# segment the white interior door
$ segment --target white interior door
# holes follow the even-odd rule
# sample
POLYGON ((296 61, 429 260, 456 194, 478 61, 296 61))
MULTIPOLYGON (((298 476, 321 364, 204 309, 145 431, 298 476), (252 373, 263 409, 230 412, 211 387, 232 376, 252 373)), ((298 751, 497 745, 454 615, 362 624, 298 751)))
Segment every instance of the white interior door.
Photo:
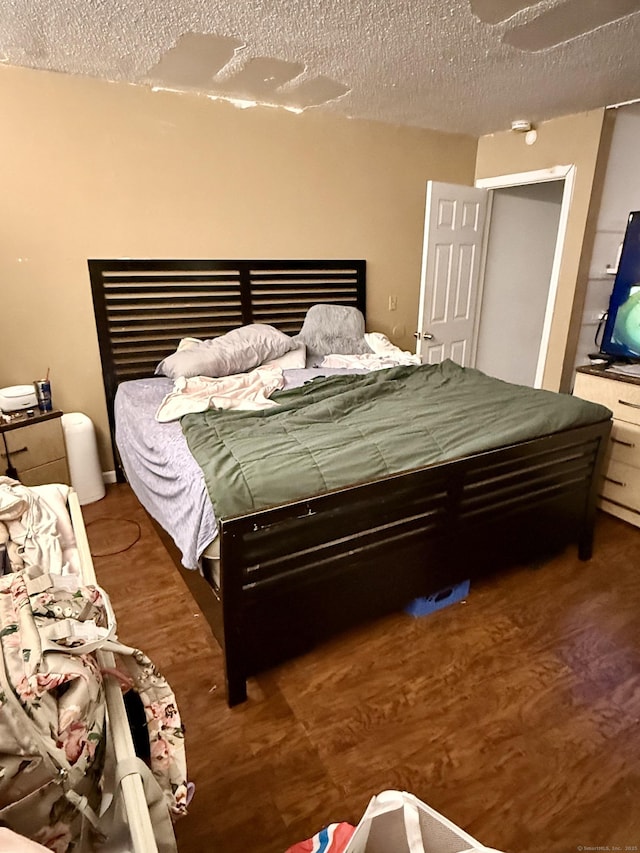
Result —
POLYGON ((473 365, 475 332, 488 196, 488 190, 460 185, 428 181, 427 186, 426 207, 416 352, 424 363, 436 363, 449 358, 463 366, 473 365))

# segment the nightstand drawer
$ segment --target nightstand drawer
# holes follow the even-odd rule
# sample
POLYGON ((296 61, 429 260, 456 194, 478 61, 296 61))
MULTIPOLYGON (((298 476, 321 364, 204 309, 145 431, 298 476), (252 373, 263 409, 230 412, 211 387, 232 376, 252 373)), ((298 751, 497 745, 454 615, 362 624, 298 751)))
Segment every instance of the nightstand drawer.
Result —
POLYGON ((618 504, 636 510, 640 510, 640 469, 611 460, 602 482, 602 496, 618 504))
POLYGON ((69 476, 66 459, 62 458, 46 464, 19 473, 20 480, 24 486, 33 486, 42 485, 50 483, 61 483, 69 485, 69 476))
MULTIPOLYGON (((45 465, 50 462, 61 459, 66 460, 66 451, 60 417, 22 426, 18 429, 5 433, 6 443, 11 462, 18 473, 45 465)), ((2 448, 3 461, 6 461, 6 453, 2 448)))
POLYGON ((608 452, 608 461, 614 460, 621 463, 630 465, 639 469, 637 475, 640 479, 640 426, 620 421, 614 421, 612 427, 608 452))

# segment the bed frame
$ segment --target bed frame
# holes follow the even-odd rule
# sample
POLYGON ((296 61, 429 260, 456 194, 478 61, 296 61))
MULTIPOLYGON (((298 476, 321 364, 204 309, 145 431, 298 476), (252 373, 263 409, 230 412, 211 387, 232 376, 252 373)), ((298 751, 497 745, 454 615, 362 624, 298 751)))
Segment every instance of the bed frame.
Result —
MULTIPOLYGON (((157 529, 209 622, 224 653, 229 706, 246 700, 246 678, 306 651, 326 637, 402 607, 413 599, 485 573, 538 560, 569 544, 576 544, 582 561, 592 556, 597 487, 611 423, 604 421, 527 441, 220 521, 219 584, 214 580, 212 566, 205 560, 202 574, 181 568, 180 554, 167 533, 157 529)), ((318 302, 351 305, 365 311, 365 261, 204 261, 90 260, 89 265, 109 416, 113 434, 113 398, 120 380, 151 376, 155 366, 184 336, 211 337, 248 322, 266 322, 292 335, 300 329, 307 308, 318 302)))

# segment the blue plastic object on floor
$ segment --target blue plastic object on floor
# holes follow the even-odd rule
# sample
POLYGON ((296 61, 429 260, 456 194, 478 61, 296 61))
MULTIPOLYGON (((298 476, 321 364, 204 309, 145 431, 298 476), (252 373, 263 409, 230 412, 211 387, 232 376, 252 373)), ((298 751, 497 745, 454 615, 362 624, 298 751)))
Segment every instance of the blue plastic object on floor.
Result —
POLYGON ((421 617, 435 612, 460 601, 468 595, 470 588, 470 580, 466 580, 459 583, 435 592, 428 596, 416 598, 405 608, 405 612, 414 617, 421 617))

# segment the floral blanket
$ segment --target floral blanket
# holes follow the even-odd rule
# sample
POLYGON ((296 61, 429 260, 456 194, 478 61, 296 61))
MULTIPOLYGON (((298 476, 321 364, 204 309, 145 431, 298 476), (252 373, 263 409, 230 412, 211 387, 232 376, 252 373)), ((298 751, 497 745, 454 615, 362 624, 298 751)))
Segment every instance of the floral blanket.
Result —
POLYGON ((102 838, 103 796, 114 768, 109 768, 104 679, 115 676, 127 688, 134 687, 143 701, 149 734, 151 769, 172 818, 185 814, 190 787, 187 782, 183 730, 173 693, 153 664, 141 651, 121 646, 113 641, 106 596, 99 587, 78 585, 78 578, 50 575, 32 567, 0 577, 0 823, 58 853, 92 848, 90 841, 102 838), (122 652, 117 659, 124 672, 102 670, 95 653, 96 647, 122 652))

